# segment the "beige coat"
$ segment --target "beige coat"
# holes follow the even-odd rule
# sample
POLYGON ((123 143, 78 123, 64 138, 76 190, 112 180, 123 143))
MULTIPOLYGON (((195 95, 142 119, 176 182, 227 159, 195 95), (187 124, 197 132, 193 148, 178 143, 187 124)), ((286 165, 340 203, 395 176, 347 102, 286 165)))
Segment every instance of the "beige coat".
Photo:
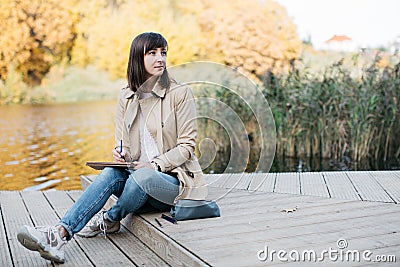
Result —
POLYGON ((128 88, 123 88, 120 92, 118 99, 116 114, 116 146, 120 146, 120 140, 123 140, 123 145, 127 150, 133 161, 139 159, 140 155, 140 142, 138 116, 139 108, 141 109, 145 120, 147 128, 154 140, 156 141, 160 155, 153 160, 158 164, 163 172, 169 172, 176 173, 180 184, 179 194, 175 200, 184 199, 205 199, 207 194, 206 185, 201 168, 194 154, 195 144, 195 140, 197 135, 196 116, 196 108, 192 91, 188 86, 179 84, 172 80, 170 89, 164 88, 157 82, 152 90, 153 96, 145 99, 139 99, 139 95, 128 88))

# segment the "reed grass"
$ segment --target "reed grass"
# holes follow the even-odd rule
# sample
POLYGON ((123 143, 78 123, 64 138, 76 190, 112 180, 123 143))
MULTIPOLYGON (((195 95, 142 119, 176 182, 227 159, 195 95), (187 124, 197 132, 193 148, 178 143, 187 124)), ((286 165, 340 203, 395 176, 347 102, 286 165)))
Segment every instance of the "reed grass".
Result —
POLYGON ((400 63, 384 67, 379 66, 381 59, 378 54, 370 63, 356 72, 343 64, 343 60, 339 60, 328 67, 319 75, 311 73, 305 68, 294 68, 287 74, 274 75, 272 71, 264 78, 264 94, 267 98, 273 112, 277 129, 277 153, 289 157, 315 157, 335 159, 343 161, 359 161, 366 158, 385 161, 391 158, 399 159, 400 151, 400 140, 399 136, 400 128, 399 112, 400 84, 400 63))

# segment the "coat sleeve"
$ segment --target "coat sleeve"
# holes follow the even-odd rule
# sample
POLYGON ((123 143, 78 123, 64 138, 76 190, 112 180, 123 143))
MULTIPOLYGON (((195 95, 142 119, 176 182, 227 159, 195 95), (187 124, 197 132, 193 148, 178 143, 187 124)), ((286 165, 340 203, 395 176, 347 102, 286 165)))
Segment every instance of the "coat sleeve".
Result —
POLYGON ((160 167, 163 172, 169 171, 177 167, 182 165, 191 158, 195 150, 197 133, 196 116, 196 109, 195 100, 192 91, 189 87, 185 86, 182 91, 176 92, 175 105, 175 111, 177 134, 177 146, 155 158, 154 160, 160 167))
POLYGON ((120 141, 122 140, 124 148, 126 149, 130 156, 129 143, 129 136, 126 127, 124 127, 124 120, 126 109, 127 100, 125 96, 125 88, 123 88, 120 92, 118 96, 117 106, 116 107, 116 115, 115 136, 115 147, 119 147, 120 145, 120 141))

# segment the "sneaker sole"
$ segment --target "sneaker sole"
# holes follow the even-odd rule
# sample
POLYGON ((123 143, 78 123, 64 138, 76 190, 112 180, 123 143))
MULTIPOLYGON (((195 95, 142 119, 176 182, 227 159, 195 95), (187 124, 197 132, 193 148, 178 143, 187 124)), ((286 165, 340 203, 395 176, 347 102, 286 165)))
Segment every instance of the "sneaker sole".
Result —
POLYGON ((28 230, 24 227, 22 227, 18 233, 17 235, 17 239, 21 244, 22 245, 29 250, 34 251, 38 251, 42 257, 48 260, 53 261, 59 263, 64 263, 64 259, 62 259, 50 254, 49 252, 44 250, 45 248, 46 247, 42 246, 36 238, 30 234, 28 230))

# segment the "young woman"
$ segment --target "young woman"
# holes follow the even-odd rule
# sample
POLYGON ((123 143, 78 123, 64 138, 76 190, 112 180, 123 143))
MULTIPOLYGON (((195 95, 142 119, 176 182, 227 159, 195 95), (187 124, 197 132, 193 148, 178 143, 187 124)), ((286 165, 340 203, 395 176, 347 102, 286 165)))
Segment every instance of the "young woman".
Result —
POLYGON ((116 147, 113 151, 114 160, 118 162, 130 162, 130 169, 105 168, 65 215, 55 226, 23 226, 17 234, 18 241, 29 250, 38 251, 43 258, 60 263, 64 263, 64 245, 76 234, 85 237, 92 237, 102 232, 109 234, 119 230, 121 220, 130 213, 139 213, 153 209, 167 211, 178 200, 183 198, 198 199, 205 199, 207 192, 201 169, 194 154, 197 131, 196 124, 196 111, 193 94, 190 88, 171 79, 166 68, 167 42, 161 34, 149 32, 140 34, 132 41, 127 71, 128 86, 120 91, 116 113, 116 147), (107 211, 100 211, 112 193, 119 198, 116 204, 107 211))

